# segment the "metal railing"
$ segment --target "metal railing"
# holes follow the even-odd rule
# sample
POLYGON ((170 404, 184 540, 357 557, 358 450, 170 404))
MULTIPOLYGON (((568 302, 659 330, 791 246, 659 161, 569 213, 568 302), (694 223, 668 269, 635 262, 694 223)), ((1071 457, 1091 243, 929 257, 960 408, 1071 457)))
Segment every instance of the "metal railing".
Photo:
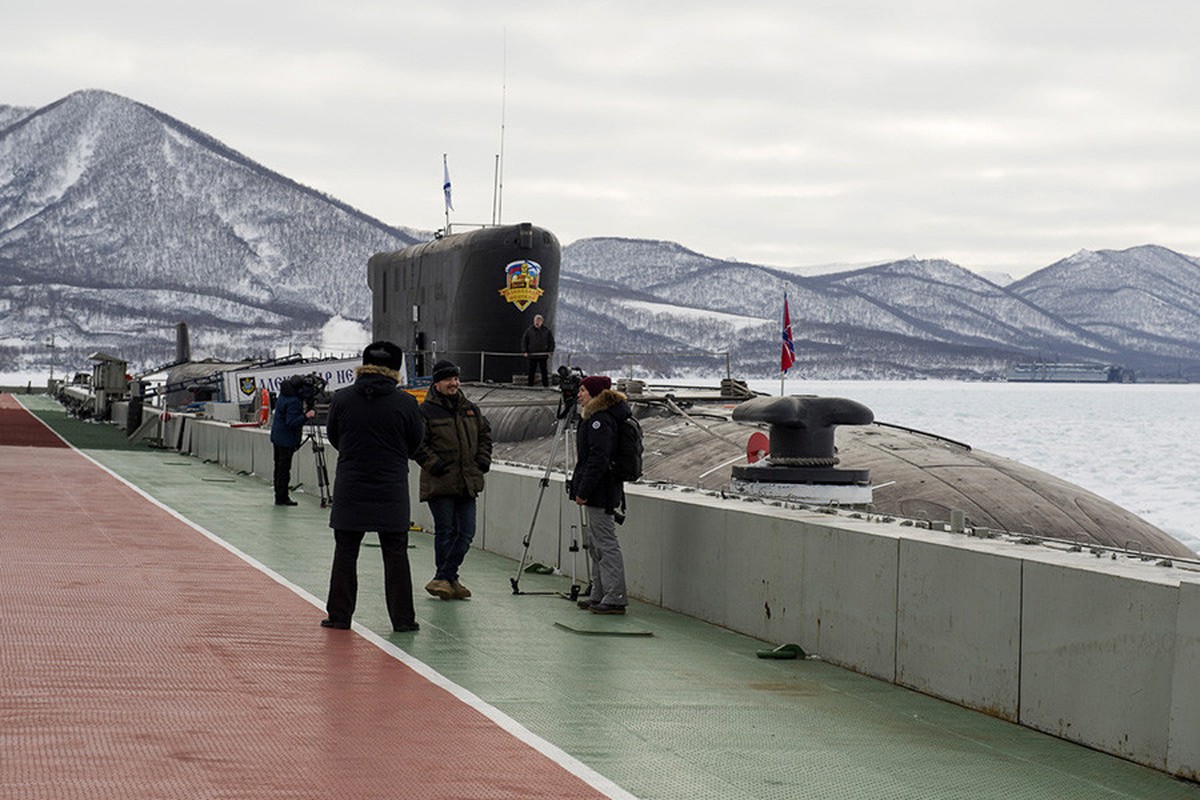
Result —
MULTIPOLYGON (((725 378, 732 378, 732 364, 730 351, 695 351, 606 352, 588 351, 558 351, 549 353, 548 371, 552 373, 560 366, 577 367, 587 374, 604 374, 615 379, 661 379, 679 371, 681 367, 713 377, 723 369, 725 378)), ((454 362, 461 368, 465 380, 482 379, 506 383, 528 373, 529 361, 522 352, 502 351, 457 351, 439 350, 409 351, 414 377, 431 374, 434 363, 445 358, 454 362)))

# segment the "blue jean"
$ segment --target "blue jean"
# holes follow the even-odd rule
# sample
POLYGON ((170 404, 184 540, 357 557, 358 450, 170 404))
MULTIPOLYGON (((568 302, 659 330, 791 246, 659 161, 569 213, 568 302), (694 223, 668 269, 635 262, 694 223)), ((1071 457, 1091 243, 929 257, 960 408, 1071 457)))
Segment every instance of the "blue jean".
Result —
POLYGON ((474 538, 476 523, 476 501, 474 497, 460 496, 441 496, 430 498, 427 502, 434 520, 436 579, 454 582, 459 579, 459 570, 474 538))

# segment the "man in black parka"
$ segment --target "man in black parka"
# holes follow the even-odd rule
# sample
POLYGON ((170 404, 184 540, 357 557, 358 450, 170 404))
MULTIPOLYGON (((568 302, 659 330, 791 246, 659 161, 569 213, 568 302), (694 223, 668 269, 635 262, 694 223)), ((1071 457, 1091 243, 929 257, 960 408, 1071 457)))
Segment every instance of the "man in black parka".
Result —
POLYGON ((300 393, 303 382, 302 376, 294 375, 280 383, 279 396, 275 406, 270 435, 274 456, 273 486, 276 506, 296 506, 297 502, 289 498, 289 485, 291 469, 294 454, 301 444, 304 424, 315 417, 315 409, 306 410, 300 393))
POLYGON ((358 552, 366 531, 377 531, 382 551, 387 609, 394 631, 417 631, 407 548, 411 520, 408 481, 408 462, 422 442, 423 424, 416 399, 398 387, 404 353, 391 342, 377 341, 364 349, 362 366, 357 368, 355 384, 336 391, 328 412, 327 432, 329 441, 338 452, 330 526, 334 530, 335 546, 324 627, 349 629, 356 604, 358 552))
POLYGON ((523 334, 521 346, 523 355, 529 360, 528 385, 533 387, 535 379, 535 373, 540 370, 542 385, 547 388, 549 384, 547 365, 550 357, 555 349, 555 341, 552 331, 544 325, 544 317, 540 314, 536 314, 532 325, 523 334))

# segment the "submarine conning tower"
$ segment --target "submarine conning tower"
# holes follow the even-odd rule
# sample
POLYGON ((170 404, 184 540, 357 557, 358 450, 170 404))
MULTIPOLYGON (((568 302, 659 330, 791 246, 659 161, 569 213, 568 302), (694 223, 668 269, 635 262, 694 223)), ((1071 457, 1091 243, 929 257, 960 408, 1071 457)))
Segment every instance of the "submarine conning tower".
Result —
POLYGON ((760 397, 741 403, 732 412, 733 420, 743 422, 764 422, 769 424, 769 456, 744 466, 733 466, 733 490, 748 494, 807 502, 863 505, 872 501, 869 470, 836 469, 835 428, 840 425, 864 425, 874 422, 873 412, 864 405, 848 399, 807 395, 793 395, 782 397, 760 397))
POLYGON ((416 375, 427 375, 437 359, 447 358, 459 365, 463 379, 508 383, 528 365, 521 352, 522 336, 537 314, 543 315, 547 327, 554 331, 561 256, 559 240, 549 231, 527 222, 448 235, 394 252, 377 253, 369 259, 367 277, 372 296, 372 337, 389 340, 417 354, 416 375))

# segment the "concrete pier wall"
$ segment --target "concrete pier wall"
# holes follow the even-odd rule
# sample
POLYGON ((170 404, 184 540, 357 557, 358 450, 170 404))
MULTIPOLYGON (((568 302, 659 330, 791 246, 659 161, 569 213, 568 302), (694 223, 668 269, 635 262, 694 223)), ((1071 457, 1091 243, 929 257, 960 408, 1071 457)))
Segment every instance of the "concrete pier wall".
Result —
MULTIPOLYGON (((628 520, 619 529, 631 596, 777 644, 794 643, 821 659, 1184 777, 1200 779, 1200 573, 1110 553, 1075 552, 1010 540, 990 540, 839 513, 831 514, 680 489, 635 485, 628 487, 628 520)), ((580 536, 580 510, 565 496, 563 475, 555 473, 542 491, 542 470, 497 463, 480 500, 476 546, 519 560, 526 536, 531 537, 527 559, 572 572, 571 540, 580 536)), ((270 481, 272 458, 267 431, 176 415, 165 425, 163 439, 194 455, 270 481)), ((294 474, 305 493, 318 494, 314 454, 307 442, 296 455, 294 474)), ((411 485, 415 523, 433 529, 427 507, 417 502, 415 473, 411 485)), ((326 450, 331 482, 337 453, 326 450)), ((585 576, 584 553, 579 553, 575 568, 585 576)))

